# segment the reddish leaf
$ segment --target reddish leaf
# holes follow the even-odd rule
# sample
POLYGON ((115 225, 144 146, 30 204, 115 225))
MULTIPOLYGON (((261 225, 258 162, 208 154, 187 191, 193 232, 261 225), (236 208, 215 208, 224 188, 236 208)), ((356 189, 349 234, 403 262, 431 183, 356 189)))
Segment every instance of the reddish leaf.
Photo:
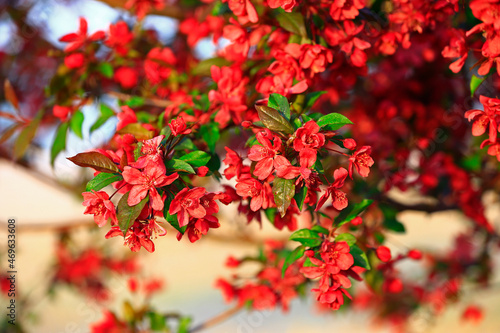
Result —
POLYGON ((18 99, 12 86, 10 82, 6 79, 4 82, 4 88, 6 100, 10 102, 16 109, 17 110, 19 110, 19 104, 18 99))
POLYGON ((14 145, 14 157, 17 159, 21 158, 24 154, 30 143, 35 135, 40 122, 44 112, 39 112, 35 118, 22 130, 17 139, 14 145))
POLYGON ((84 153, 81 153, 67 159, 71 161, 77 165, 83 167, 89 167, 93 168, 98 171, 108 173, 112 173, 119 172, 118 168, 109 158, 102 154, 98 152, 88 152, 84 153))
POLYGON ((118 131, 116 132, 119 134, 131 134, 138 140, 147 140, 152 138, 153 136, 153 132, 146 129, 141 125, 137 123, 132 123, 134 124, 129 124, 124 127, 118 131))
POLYGON ((1 144, 6 141, 14 134, 16 130, 22 126, 22 124, 16 123, 11 126, 4 131, 0 138, 0 144, 1 144))

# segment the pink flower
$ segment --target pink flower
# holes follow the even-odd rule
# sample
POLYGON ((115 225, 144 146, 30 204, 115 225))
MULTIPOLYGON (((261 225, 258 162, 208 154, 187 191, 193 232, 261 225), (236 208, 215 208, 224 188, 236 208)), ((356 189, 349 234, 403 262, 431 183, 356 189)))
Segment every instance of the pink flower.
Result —
POLYGON ((270 130, 266 129, 256 134, 257 141, 263 146, 257 145, 252 146, 248 155, 248 157, 250 160, 258 162, 255 167, 253 174, 257 176, 261 180, 266 179, 273 171, 275 167, 276 160, 278 152, 280 152, 282 145, 281 139, 277 136, 273 134, 270 130))
POLYGON ((161 141, 166 137, 163 135, 161 135, 148 140, 144 141, 141 149, 141 155, 133 165, 136 168, 146 168, 150 166, 155 166, 163 169, 163 173, 165 173, 165 168, 163 160, 163 153, 161 147, 161 141))
POLYGON ((122 174, 125 181, 130 184, 133 185, 129 193, 129 196, 127 201, 128 205, 133 206, 137 204, 149 194, 152 208, 159 211, 163 209, 164 203, 156 188, 168 185, 175 181, 178 177, 177 172, 168 176, 164 175, 164 170, 156 166, 151 166, 142 171, 125 165, 123 174, 122 174))
MULTIPOLYGON (((124 238, 126 244, 133 252, 137 252, 143 247, 149 252, 151 253, 155 251, 155 247, 153 242, 150 238, 150 236, 147 230, 149 225, 135 221, 133 225, 128 229, 124 238)), ((105 236, 106 240, 112 237, 123 236, 123 233, 118 226, 113 226, 110 230, 105 236)))
POLYGON ((299 156, 301 165, 306 165, 310 166, 314 164, 316 160, 317 154, 316 150, 322 147, 325 143, 325 136, 321 133, 319 133, 320 128, 314 120, 310 120, 303 126, 298 129, 295 133, 295 138, 293 142, 293 146, 295 150, 299 152, 299 156))
POLYGON ((172 201, 168 212, 172 215, 177 214, 179 225, 181 227, 188 225, 190 216, 199 219, 200 219, 205 217, 207 213, 205 207, 200 203, 200 199, 205 195, 206 189, 202 187, 196 187, 192 189, 185 188, 180 191, 175 197, 172 201))
POLYGON ((261 208, 261 207, 265 209, 269 207, 269 200, 266 192, 264 187, 261 182, 253 178, 249 178, 247 179, 239 180, 235 187, 236 187, 236 193, 240 196, 244 198, 249 197, 251 198, 250 209, 255 212, 261 208))
POLYGON ((349 159, 350 164, 349 165, 349 174, 352 179, 353 169, 355 166, 357 171, 362 177, 368 177, 370 170, 370 168, 374 163, 373 159, 370 157, 371 151, 371 146, 363 146, 354 152, 354 153, 349 159))
POLYGON ((329 197, 332 196, 333 203, 333 207, 338 210, 341 210, 347 207, 348 201, 345 193, 339 189, 343 187, 346 178, 348 174, 347 170, 344 168, 340 168, 334 171, 334 181, 327 189, 321 198, 319 199, 316 210, 317 212, 321 208, 329 197))
POLYGON ((115 205, 110 201, 107 193, 103 191, 94 191, 90 192, 86 192, 82 193, 84 200, 82 204, 87 207, 85 210, 84 214, 94 214, 94 219, 98 226, 100 227, 104 226, 109 218, 111 218, 111 224, 113 225, 117 224, 115 205))

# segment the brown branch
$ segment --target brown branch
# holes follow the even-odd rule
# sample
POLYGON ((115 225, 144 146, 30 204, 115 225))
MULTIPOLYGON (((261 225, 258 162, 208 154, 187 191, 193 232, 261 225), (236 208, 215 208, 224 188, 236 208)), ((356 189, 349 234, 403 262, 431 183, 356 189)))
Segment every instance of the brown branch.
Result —
POLYGON ((228 319, 235 314, 240 311, 243 307, 241 306, 236 306, 234 307, 229 309, 216 316, 201 324, 193 328, 188 332, 191 333, 198 332, 216 325, 228 319))
POLYGON ((399 211, 411 210, 415 211, 419 211, 423 212, 432 213, 444 211, 455 210, 460 209, 454 205, 447 205, 440 203, 434 205, 430 204, 420 204, 410 205, 404 204, 384 196, 376 199, 383 203, 389 204, 390 205, 399 211))
MULTIPOLYGON (((172 101, 159 99, 157 98, 143 98, 144 104, 152 106, 165 107, 166 107, 170 106, 174 104, 172 101)), ((105 93, 116 98, 120 100, 121 101, 126 101, 130 100, 133 96, 126 94, 118 92, 112 91, 105 93)))
MULTIPOLYGON (((181 20, 185 18, 186 10, 178 6, 170 5, 165 5, 164 9, 157 10, 153 8, 149 12, 149 14, 164 16, 181 20)), ((123 8, 127 0, 99 0, 102 2, 112 7, 117 8, 123 8)))

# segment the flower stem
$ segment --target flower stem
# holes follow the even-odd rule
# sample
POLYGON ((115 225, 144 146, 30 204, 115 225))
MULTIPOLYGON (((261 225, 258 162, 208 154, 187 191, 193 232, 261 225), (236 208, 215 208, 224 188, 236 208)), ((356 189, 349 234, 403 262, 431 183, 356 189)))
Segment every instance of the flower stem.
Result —
POLYGON ((216 325, 228 319, 235 314, 240 311, 243 307, 238 305, 225 311, 214 317, 199 325, 192 328, 189 332, 190 333, 198 332, 216 325))

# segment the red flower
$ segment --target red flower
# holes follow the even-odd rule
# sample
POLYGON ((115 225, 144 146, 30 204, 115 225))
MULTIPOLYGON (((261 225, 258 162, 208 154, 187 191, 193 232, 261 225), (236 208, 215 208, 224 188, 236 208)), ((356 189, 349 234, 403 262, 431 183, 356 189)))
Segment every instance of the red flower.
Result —
POLYGON ((172 66, 176 64, 177 61, 171 49, 167 47, 162 48, 158 47, 154 47, 148 54, 146 59, 144 63, 144 68, 147 78, 153 85, 160 84, 170 76, 172 70, 172 66))
POLYGON ((280 7, 285 10, 284 11, 288 12, 292 12, 292 9, 297 5, 297 1, 295 0, 267 0, 267 3, 269 7, 274 9, 280 7))
POLYGON ((323 304, 327 304, 333 310, 337 310, 343 305, 344 301, 343 296, 345 295, 351 299, 353 299, 348 292, 344 289, 337 286, 332 286, 326 291, 322 291, 319 289, 312 289, 312 291, 318 292, 317 302, 318 301, 323 304))
POLYGON ((357 17, 359 13, 359 9, 365 8, 365 0, 333 0, 330 9, 330 13, 331 17, 335 20, 342 20, 353 19, 357 17))
POLYGON ((165 3, 163 0, 130 0, 125 4, 124 8, 129 9, 134 8, 137 16, 140 20, 144 18, 144 17, 151 8, 158 10, 164 9, 165 3))
POLYGON ((125 323, 118 320, 112 312, 106 310, 104 313, 104 318, 99 322, 91 325, 91 333, 127 333, 131 332, 127 327, 125 323))
POLYGON ((385 246, 379 246, 376 250, 376 254, 379 259, 383 262, 388 262, 390 259, 391 261, 391 252, 389 248, 385 246))
POLYGON ((190 134, 191 133, 191 129, 187 129, 186 123, 182 117, 179 117, 175 119, 172 119, 170 123, 168 125, 170 128, 173 136, 184 135, 190 134))
POLYGON ((484 107, 484 111, 480 110, 470 110, 465 113, 465 117, 467 117, 469 121, 473 120, 472 133, 475 136, 479 136, 485 133, 489 125, 489 142, 495 143, 497 138, 498 124, 496 119, 500 114, 500 99, 491 98, 481 95, 480 100, 484 107))
POLYGON ((105 38, 105 33, 102 31, 98 31, 93 34, 89 37, 87 35, 88 26, 87 22, 84 18, 80 18, 80 23, 78 32, 65 35, 58 40, 62 42, 67 42, 71 43, 65 47, 65 52, 69 52, 74 51, 80 48, 88 41, 95 41, 100 40, 105 38))
POLYGON ((185 188, 180 191, 175 197, 171 203, 169 210, 169 213, 172 215, 177 214, 179 225, 181 227, 188 225, 190 216, 199 219, 200 219, 205 217, 207 213, 205 207, 200 203, 200 199, 205 195, 206 189, 202 187, 196 187, 192 189, 185 188))
POLYGON ((442 56, 446 58, 460 58, 452 63, 449 67, 452 72, 457 73, 461 70, 468 56, 468 51, 465 40, 465 35, 463 31, 454 29, 454 35, 451 39, 449 45, 444 48, 442 52, 442 56))
POLYGON ((211 90, 209 93, 209 99, 216 107, 220 107, 216 115, 215 120, 217 122, 223 127, 227 125, 231 119, 237 124, 241 123, 243 118, 242 113, 246 111, 247 107, 245 101, 245 87, 248 82, 248 78, 243 77, 243 73, 239 67, 232 68, 228 67, 224 67, 220 68, 216 66, 211 66, 211 76, 218 86, 218 90, 211 90))
POLYGON ((371 146, 363 146, 354 152, 354 153, 349 159, 350 164, 349 165, 349 174, 352 179, 353 170, 355 166, 357 171, 362 177, 368 177, 370 170, 370 168, 374 163, 373 159, 370 157, 371 151, 371 146))
POLYGON ((274 309, 278 300, 276 295, 270 287, 263 285, 257 285, 249 284, 244 286, 241 290, 239 294, 239 304, 243 306, 246 302, 251 301, 252 307, 255 310, 270 310, 274 309))
POLYGON ((62 106, 58 105, 54 105, 53 110, 53 115, 57 117, 62 121, 65 121, 67 118, 68 114, 72 111, 72 107, 62 106))
MULTIPOLYGON (((133 252, 137 252, 143 247, 149 252, 151 253, 155 251, 155 247, 153 241, 150 239, 150 235, 148 231, 149 225, 145 224, 135 221, 133 225, 128 229, 124 238, 126 244, 133 252)), ((105 236, 106 240, 112 237, 123 236, 123 233, 118 226, 113 226, 110 230, 105 236)))
POLYGON ((133 186, 129 193, 129 196, 127 201, 128 205, 133 206, 137 204, 149 194, 150 198, 151 206, 153 209, 158 211, 163 209, 164 203, 160 195, 155 188, 165 186, 170 184, 178 178, 178 174, 176 173, 166 176, 163 169, 162 169, 154 165, 148 167, 143 171, 127 166, 125 166, 122 174, 125 181, 133 186))
POLYGON ((293 146, 296 151, 300 152, 299 156, 301 165, 306 165, 310 166, 314 164, 316 160, 316 150, 322 147, 325 143, 325 136, 321 133, 319 133, 320 128, 314 120, 310 120, 303 126, 298 129, 294 134, 295 138, 293 142, 293 146))
MULTIPOLYGON (((196 219, 195 221, 191 221, 188 226, 185 233, 187 233, 189 241, 193 243, 200 239, 202 235, 206 235, 210 228, 219 228, 220 224, 217 218, 210 215, 208 215, 201 219, 196 219)), ((183 234, 179 232, 177 236, 178 239, 182 238, 183 234)))
POLYGON ((321 198, 319 199, 316 210, 317 212, 321 208, 329 197, 332 196, 333 203, 333 207, 338 210, 341 210, 347 207, 348 203, 348 200, 345 193, 339 189, 343 187, 346 178, 348 174, 347 170, 344 168, 340 168, 334 171, 334 181, 327 189, 321 198))
POLYGON ((138 80, 138 74, 136 70, 132 68, 128 67, 120 67, 115 71, 114 76, 114 80, 120 84, 124 89, 129 89, 133 88, 137 86, 138 80))
POLYGON ((140 151, 142 155, 137 160, 133 165, 136 168, 159 167, 165 174, 165 167, 163 159, 163 153, 162 149, 161 142, 165 137, 164 135, 161 135, 145 141, 144 140, 140 151))
POLYGON ((311 71, 311 77, 315 74, 325 72, 327 65, 333 61, 333 54, 330 50, 323 46, 318 44, 314 45, 308 44, 303 44, 299 46, 301 55, 299 61, 302 68, 309 68, 311 71))
MULTIPOLYGON (((264 185, 259 181, 253 178, 249 178, 247 179, 239 180, 235 187, 236 187, 236 193, 240 196, 244 198, 251 197, 250 209, 255 212, 261 208, 261 207, 265 209, 268 208, 270 203, 264 185)), ((268 183, 264 183, 268 185, 269 187, 268 183)))
POLYGON ((292 94, 299 94, 303 92, 308 89, 307 81, 303 80, 299 82, 292 86, 293 81, 291 77, 290 77, 285 81, 282 76, 268 76, 259 80, 256 86, 256 90, 264 95, 269 95, 273 93, 276 93, 284 96, 288 96, 292 94))
POLYGON ((464 311, 462 315, 462 319, 465 321, 470 321, 476 323, 480 323, 483 319, 483 312, 481 308, 475 305, 469 305, 464 311))
POLYGON ((128 51, 127 45, 133 40, 134 36, 132 32, 129 29, 127 25, 124 21, 120 21, 115 24, 111 24, 109 30, 109 34, 108 38, 105 43, 109 47, 113 49, 122 56, 126 55, 128 51))
POLYGON ((228 166, 224 171, 224 176, 229 180, 236 176, 238 179, 243 172, 248 172, 249 168, 243 165, 243 161, 241 157, 234 151, 227 147, 225 147, 226 152, 226 156, 222 163, 228 166))
POLYGON ((254 23, 258 22, 258 17, 257 12, 253 4, 248 0, 222 0, 223 3, 227 2, 230 9, 238 18, 248 18, 248 21, 254 23))
POLYGON ((64 62, 67 67, 71 69, 75 69, 83 67, 85 63, 85 58, 83 54, 81 53, 75 53, 68 55, 64 58, 64 62))
POLYGON ((282 142, 280 138, 267 129, 258 132, 256 136, 257 141, 263 146, 255 145, 251 147, 248 157, 250 160, 258 162, 255 167, 253 174, 259 177, 257 178, 264 181, 274 170, 277 158, 282 157, 277 155, 282 149, 282 142))
POLYGON ((129 107, 125 105, 124 104, 121 108, 122 112, 117 114, 117 117, 119 121, 116 130, 118 131, 126 126, 126 125, 137 122, 137 117, 134 111, 129 107))
POLYGON ((86 192, 82 193, 84 200, 82 204, 87 207, 84 212, 84 214, 94 214, 94 219, 98 226, 100 227, 104 226, 109 218, 111 218, 111 224, 113 225, 117 224, 115 205, 110 201, 107 193, 103 191, 94 191, 90 192, 86 192))

